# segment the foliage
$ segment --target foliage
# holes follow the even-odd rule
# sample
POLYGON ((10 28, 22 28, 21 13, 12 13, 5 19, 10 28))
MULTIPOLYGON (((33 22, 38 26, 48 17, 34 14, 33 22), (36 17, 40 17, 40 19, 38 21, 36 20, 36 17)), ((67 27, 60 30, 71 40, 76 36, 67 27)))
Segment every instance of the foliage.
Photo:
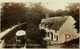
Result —
POLYGON ((44 30, 40 30, 37 28, 31 28, 27 30, 27 38, 31 40, 33 40, 40 44, 43 40, 43 36, 44 38, 46 33, 44 30))
POLYGON ((43 8, 40 3, 31 4, 33 3, 31 3, 29 8, 25 3, 3 3, 2 6, 1 18, 1 22, 2 26, 1 24, 1 30, 3 30, 7 28, 9 28, 10 25, 14 25, 18 23, 19 21, 20 23, 27 22, 32 23, 36 25, 37 27, 41 21, 42 18, 45 18, 45 13, 43 12, 43 8), (33 5, 33 6, 32 7, 32 5, 33 5))
POLYGON ((69 12, 68 14, 72 16, 76 21, 76 25, 75 23, 77 29, 78 29, 79 32, 79 3, 71 3, 70 5, 65 8, 68 8, 69 12))

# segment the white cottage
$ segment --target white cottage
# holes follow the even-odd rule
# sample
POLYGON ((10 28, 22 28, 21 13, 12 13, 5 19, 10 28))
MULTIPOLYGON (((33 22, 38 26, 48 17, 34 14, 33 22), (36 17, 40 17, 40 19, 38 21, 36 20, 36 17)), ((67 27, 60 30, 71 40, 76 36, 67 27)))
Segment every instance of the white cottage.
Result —
POLYGON ((74 23, 76 22, 72 16, 62 16, 64 17, 60 16, 58 17, 52 17, 44 19, 43 18, 39 26, 40 29, 44 29, 47 33, 47 37, 49 37, 49 40, 53 42, 56 41, 58 43, 63 43, 70 40, 77 38, 77 30, 73 27, 75 27, 74 23))

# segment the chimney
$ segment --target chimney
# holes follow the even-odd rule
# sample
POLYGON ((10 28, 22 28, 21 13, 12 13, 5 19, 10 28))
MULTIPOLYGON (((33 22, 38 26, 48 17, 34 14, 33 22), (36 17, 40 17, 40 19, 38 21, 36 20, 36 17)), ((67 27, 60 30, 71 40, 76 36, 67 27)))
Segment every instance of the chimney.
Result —
POLYGON ((46 13, 46 18, 49 18, 49 13, 46 13))

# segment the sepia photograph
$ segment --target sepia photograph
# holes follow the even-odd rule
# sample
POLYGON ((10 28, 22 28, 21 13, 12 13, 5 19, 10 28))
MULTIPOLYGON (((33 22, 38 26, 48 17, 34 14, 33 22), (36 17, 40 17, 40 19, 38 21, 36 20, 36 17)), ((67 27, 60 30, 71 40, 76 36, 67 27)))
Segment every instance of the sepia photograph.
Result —
POLYGON ((80 3, 78 2, 60 2, 62 3, 58 2, 1 2, 0 5, 0 48, 73 48, 77 49, 75 48, 80 48, 79 41, 80 36, 79 27, 80 27, 79 24, 80 21, 79 20, 80 3))

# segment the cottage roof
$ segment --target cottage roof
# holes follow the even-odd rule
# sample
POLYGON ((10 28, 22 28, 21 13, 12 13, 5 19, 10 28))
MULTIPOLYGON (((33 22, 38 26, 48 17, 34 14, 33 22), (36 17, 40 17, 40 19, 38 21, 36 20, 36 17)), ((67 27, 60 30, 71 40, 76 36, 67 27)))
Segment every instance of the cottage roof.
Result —
POLYGON ((44 24, 48 26, 48 28, 54 29, 55 30, 59 30, 60 28, 63 24, 69 17, 70 16, 62 16, 64 17, 60 16, 58 17, 49 17, 51 18, 42 19, 41 24, 44 24))

